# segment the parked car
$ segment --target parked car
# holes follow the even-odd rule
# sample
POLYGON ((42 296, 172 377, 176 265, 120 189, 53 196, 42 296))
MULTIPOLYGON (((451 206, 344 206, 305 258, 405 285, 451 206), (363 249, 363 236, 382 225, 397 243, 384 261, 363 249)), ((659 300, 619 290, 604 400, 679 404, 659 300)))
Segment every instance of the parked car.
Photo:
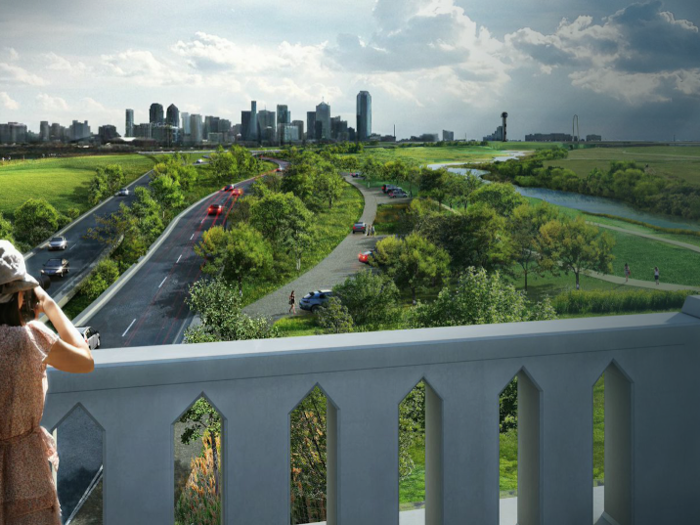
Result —
POLYGON ((223 206, 220 204, 213 204, 209 206, 208 211, 208 215, 216 215, 220 214, 223 210, 223 206))
POLYGON ((127 188, 123 188, 118 191, 117 191, 116 195, 117 197, 124 196, 128 196, 130 192, 131 191, 127 188))
POLYGON ((274 170, 276 171, 274 172, 281 173, 285 171, 284 167, 281 167, 281 166, 274 170))
POLYGON ((42 275, 53 276, 59 276, 63 278, 65 274, 69 273, 69 264, 68 260, 60 258, 51 258, 44 264, 44 268, 40 271, 42 275))
POLYGON ((199 159, 194 163, 200 165, 205 163, 206 161, 203 159, 201 158, 199 159))
POLYGON ((325 305, 333 294, 332 290, 318 290, 308 293, 298 302, 301 309, 310 311, 315 314, 318 310, 318 309, 325 305))
POLYGON ((55 250, 65 250, 67 247, 67 241, 65 237, 61 236, 58 236, 51 238, 48 244, 48 251, 55 250))
POLYGON ((408 195, 405 191, 401 189, 396 189, 398 190, 393 190, 389 193, 389 197, 392 198, 406 198, 409 196, 408 195))
POLYGON ((388 193, 395 190, 400 189, 400 188, 394 185, 386 185, 386 184, 382 186, 382 190, 384 193, 388 193))
POLYGON ((353 225, 352 229, 352 233, 355 234, 356 232, 365 233, 367 227, 366 223, 362 222, 358 222, 353 225))
POLYGON ((96 330, 89 326, 83 327, 76 327, 88 345, 91 351, 99 348, 101 344, 100 333, 96 330))
POLYGON ((353 172, 349 175, 354 178, 358 178, 362 176, 361 175, 360 172, 353 172))
POLYGON ((370 260, 374 257, 374 250, 371 250, 360 253, 358 256, 358 259, 361 263, 370 264, 370 260))

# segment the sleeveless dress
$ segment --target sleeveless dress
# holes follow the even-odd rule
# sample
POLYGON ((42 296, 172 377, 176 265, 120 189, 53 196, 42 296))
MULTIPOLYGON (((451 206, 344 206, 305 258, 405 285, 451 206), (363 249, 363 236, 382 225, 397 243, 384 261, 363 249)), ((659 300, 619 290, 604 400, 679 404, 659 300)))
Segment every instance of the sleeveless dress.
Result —
POLYGON ((58 469, 58 459, 55 442, 50 434, 40 426, 48 384, 45 360, 52 346, 59 337, 41 323, 34 321, 18 328, 0 324, 0 525, 61 525, 60 508, 49 462, 58 469))

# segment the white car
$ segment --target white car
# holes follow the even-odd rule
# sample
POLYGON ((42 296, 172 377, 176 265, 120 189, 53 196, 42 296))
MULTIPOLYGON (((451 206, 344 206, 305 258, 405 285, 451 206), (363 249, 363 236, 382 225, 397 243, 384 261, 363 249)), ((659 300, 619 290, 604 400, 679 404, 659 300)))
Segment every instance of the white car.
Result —
POLYGON ((91 351, 94 350, 99 349, 101 345, 100 334, 98 331, 89 326, 83 327, 76 327, 79 332, 82 336, 85 341, 88 345, 91 351))
POLYGON ((128 188, 121 188, 116 194, 116 196, 128 196, 130 192, 128 188))
POLYGON ((51 238, 48 244, 48 251, 55 250, 65 250, 67 247, 67 241, 65 237, 61 236, 58 236, 51 238))

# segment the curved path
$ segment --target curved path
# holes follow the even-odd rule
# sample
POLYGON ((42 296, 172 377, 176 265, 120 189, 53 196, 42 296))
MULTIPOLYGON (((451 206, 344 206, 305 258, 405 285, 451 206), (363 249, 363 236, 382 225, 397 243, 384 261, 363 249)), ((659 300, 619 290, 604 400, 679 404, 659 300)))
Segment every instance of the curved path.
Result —
POLYGON ((696 252, 700 254, 700 246, 698 246, 683 242, 664 238, 654 235, 629 230, 619 227, 598 223, 590 221, 586 221, 587 224, 601 228, 607 229, 652 240, 672 245, 696 252))
MULTIPOLYGON (((251 316, 263 316, 270 317, 275 320, 289 313, 288 296, 293 289, 296 297, 300 298, 308 292, 319 289, 329 289, 338 284, 344 282, 346 278, 367 267, 358 261, 358 253, 372 249, 381 236, 368 237, 364 235, 350 233, 328 256, 300 277, 244 308, 243 312, 251 316)), ((362 180, 354 179, 346 174, 344 179, 359 189, 365 200, 365 207, 360 221, 370 224, 374 222, 378 204, 390 202, 390 198, 383 193, 380 188, 367 189, 362 180)), ((303 312, 299 308, 296 312, 303 312)))

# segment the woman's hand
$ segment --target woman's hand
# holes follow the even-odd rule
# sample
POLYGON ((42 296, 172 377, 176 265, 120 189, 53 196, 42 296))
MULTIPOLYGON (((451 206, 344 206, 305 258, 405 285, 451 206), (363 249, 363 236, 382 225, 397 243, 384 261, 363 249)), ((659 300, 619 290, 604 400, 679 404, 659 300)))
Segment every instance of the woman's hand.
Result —
POLYGON ((38 301, 36 306, 35 311, 38 315, 42 313, 46 313, 44 308, 51 302, 53 302, 53 300, 48 294, 41 286, 38 286, 33 289, 38 301))

